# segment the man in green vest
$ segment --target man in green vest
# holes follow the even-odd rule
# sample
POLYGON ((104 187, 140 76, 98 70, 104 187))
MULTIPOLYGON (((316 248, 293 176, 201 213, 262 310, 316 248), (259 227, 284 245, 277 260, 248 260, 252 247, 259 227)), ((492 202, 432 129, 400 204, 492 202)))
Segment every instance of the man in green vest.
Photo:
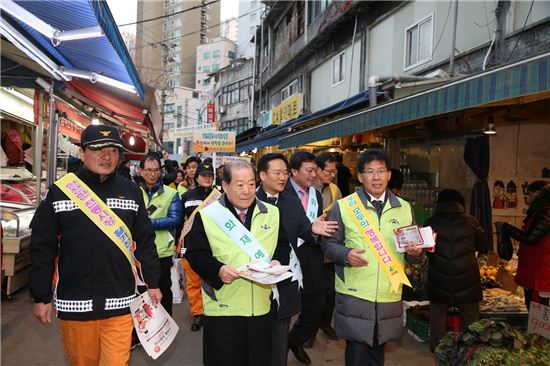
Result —
POLYGON ((257 260, 261 260, 272 265, 288 264, 290 248, 288 239, 280 223, 280 217, 277 207, 256 199, 255 172, 253 167, 245 161, 235 161, 226 165, 222 183, 224 194, 219 201, 204 208, 195 217, 192 228, 186 238, 187 251, 186 256, 192 268, 202 278, 202 292, 204 312, 203 361, 206 366, 229 365, 269 365, 271 354, 271 319, 269 314, 272 296, 272 287, 240 278, 237 268, 257 260))
POLYGON ((157 153, 149 153, 140 161, 141 175, 143 179, 141 186, 143 197, 155 234, 155 242, 161 266, 161 273, 159 283, 159 287, 163 296, 161 303, 168 313, 172 315, 172 304, 173 298, 171 288, 171 270, 174 254, 175 232, 180 222, 182 209, 178 191, 163 184, 160 178, 161 166, 160 160, 157 153))
POLYGON ((337 201, 330 212, 330 220, 339 221, 338 229, 333 236, 324 239, 323 248, 326 257, 334 262, 336 274, 335 285, 336 293, 335 326, 338 336, 346 340, 345 366, 362 365, 384 365, 384 346, 387 341, 400 339, 403 329, 401 294, 402 284, 408 284, 404 269, 405 256, 409 260, 420 255, 422 250, 411 245, 407 247, 406 254, 396 252, 396 246, 393 241, 393 230, 414 224, 414 218, 410 205, 386 188, 391 175, 389 157, 384 151, 377 149, 369 149, 361 154, 357 163, 358 178, 362 185, 355 193, 337 201))

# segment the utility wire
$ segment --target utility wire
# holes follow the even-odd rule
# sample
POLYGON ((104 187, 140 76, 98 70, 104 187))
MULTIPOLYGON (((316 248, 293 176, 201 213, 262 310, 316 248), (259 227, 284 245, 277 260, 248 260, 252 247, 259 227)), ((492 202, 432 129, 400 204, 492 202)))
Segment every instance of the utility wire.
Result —
POLYGON ((122 27, 126 26, 139 24, 151 21, 167 18, 180 14, 194 10, 199 9, 205 6, 213 4, 218 2, 221 0, 213 0, 213 1, 199 5, 170 14, 163 15, 161 16, 142 20, 134 22, 117 25, 119 28, 122 27))

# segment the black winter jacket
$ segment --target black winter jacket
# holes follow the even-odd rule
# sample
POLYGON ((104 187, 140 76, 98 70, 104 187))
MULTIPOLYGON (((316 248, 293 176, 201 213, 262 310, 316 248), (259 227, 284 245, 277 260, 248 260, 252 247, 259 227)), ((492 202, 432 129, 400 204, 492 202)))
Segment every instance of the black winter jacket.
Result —
POLYGON ((535 198, 527 211, 527 217, 524 223, 529 219, 530 222, 526 231, 521 230, 508 223, 503 224, 502 240, 508 240, 511 238, 516 240, 523 244, 536 244, 546 235, 550 232, 550 189, 545 189, 535 197, 535 198))
MULTIPOLYGON (((53 300, 60 319, 84 320, 108 318, 129 313, 129 304, 135 296, 135 278, 128 260, 122 252, 56 185, 52 185, 44 201, 39 205, 31 223, 32 231, 30 252, 32 263, 29 285, 30 291, 36 302, 48 303, 53 300), (58 260, 57 271, 57 285, 52 285, 56 256, 58 260)), ((77 175, 85 183, 125 222, 131 233, 136 245, 135 256, 140 263, 146 284, 151 288, 159 288, 160 264, 154 240, 155 235, 146 211, 141 191, 138 186, 119 175, 114 173, 103 182, 99 182, 99 176, 82 167, 77 175)))
POLYGON ((485 244, 484 232, 476 218, 465 213, 463 206, 453 202, 443 202, 436 206, 435 215, 428 219, 424 226, 430 226, 437 233, 435 253, 428 253, 429 262, 428 283, 429 299, 434 302, 448 304, 458 304, 478 302, 483 299, 479 269, 475 253, 483 248, 485 244))

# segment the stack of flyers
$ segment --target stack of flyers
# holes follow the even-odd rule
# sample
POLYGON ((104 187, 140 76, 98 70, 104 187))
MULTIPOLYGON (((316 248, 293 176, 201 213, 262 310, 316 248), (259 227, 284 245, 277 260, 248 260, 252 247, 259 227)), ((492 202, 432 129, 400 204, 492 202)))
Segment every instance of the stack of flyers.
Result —
POLYGON ((431 252, 435 251, 436 235, 429 226, 420 228, 416 225, 408 226, 394 229, 394 242, 396 246, 397 252, 402 253, 406 251, 406 246, 413 245, 431 252))
POLYGON ((293 275, 290 270, 290 266, 277 265, 272 267, 269 263, 263 262, 257 261, 259 262, 252 262, 246 265, 242 266, 236 269, 240 272, 240 276, 249 280, 260 283, 265 284, 274 284, 289 278, 293 275))

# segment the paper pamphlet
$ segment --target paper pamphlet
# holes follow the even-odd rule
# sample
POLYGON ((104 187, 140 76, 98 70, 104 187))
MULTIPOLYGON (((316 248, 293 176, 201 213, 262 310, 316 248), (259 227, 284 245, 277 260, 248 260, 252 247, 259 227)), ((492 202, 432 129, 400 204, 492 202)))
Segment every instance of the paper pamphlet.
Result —
POLYGON ((433 249, 435 245, 436 234, 433 233, 432 228, 428 226, 426 227, 420 228, 416 225, 409 226, 403 227, 394 230, 394 242, 396 246, 397 252, 404 253, 406 246, 413 244, 420 248, 428 250, 433 249))
POLYGON ((159 302, 154 306, 147 291, 136 298, 130 305, 131 314, 133 319, 135 329, 141 344, 148 355, 156 360, 160 355, 166 351, 175 338, 179 328, 175 322, 159 302))
POLYGON ((290 266, 286 266, 280 265, 271 267, 269 263, 263 262, 253 262, 246 265, 242 266, 236 269, 240 272, 240 276, 246 279, 256 282, 264 284, 274 284, 284 280, 293 276, 292 272, 290 270, 290 266))

